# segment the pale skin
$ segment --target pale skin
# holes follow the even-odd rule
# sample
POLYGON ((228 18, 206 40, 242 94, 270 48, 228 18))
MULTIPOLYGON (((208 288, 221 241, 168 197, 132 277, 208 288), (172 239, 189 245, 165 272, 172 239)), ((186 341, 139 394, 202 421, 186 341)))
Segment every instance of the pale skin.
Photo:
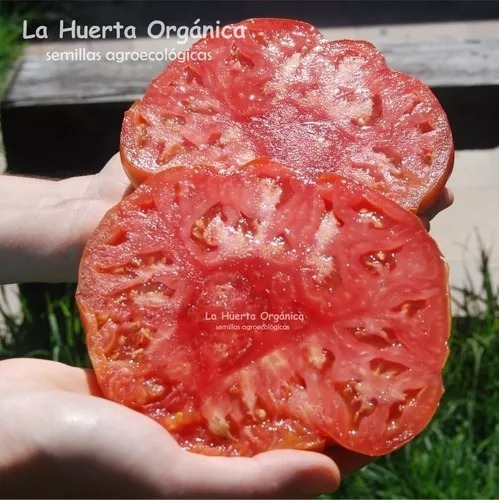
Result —
MULTIPOLYGON (((328 455, 307 451, 280 450, 262 453, 252 458, 207 457, 190 453, 180 448, 172 437, 156 422, 134 411, 103 398, 92 370, 73 368, 56 362, 28 359, 14 359, 0 362, 0 496, 7 497, 202 497, 310 497, 336 490, 343 476, 365 465, 371 458, 339 449, 332 449, 328 455)), ((56 181, 0 176, 0 283, 74 281, 77 277, 78 264, 86 241, 106 211, 115 204, 132 189, 116 154, 99 174, 56 181)), ((422 219, 428 228, 430 218, 453 203, 452 193, 445 189, 435 204, 422 219)))

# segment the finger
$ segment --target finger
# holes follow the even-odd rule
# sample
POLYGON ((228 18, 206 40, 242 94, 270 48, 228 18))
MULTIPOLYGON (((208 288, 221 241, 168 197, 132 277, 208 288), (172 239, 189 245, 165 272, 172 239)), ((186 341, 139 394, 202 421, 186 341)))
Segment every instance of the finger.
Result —
POLYGON ((425 216, 420 216, 420 219, 424 226, 427 231, 429 232, 431 228, 431 224, 429 219, 425 216))
POLYGON ((334 460, 338 467, 342 477, 351 473, 363 467, 377 458, 357 453, 338 446, 329 448, 325 452, 325 454, 334 460))
POLYGON ((103 179, 105 185, 104 188, 108 189, 112 187, 121 193, 124 192, 123 196, 130 194, 134 188, 125 172, 120 158, 120 154, 116 152, 107 163, 99 174, 100 178, 103 179))
POLYGON ((5 360, 0 363, 0 382, 6 384, 12 384, 17 383, 29 386, 51 389, 59 389, 65 391, 97 396, 102 396, 93 370, 83 369, 71 367, 62 363, 45 360, 28 358, 17 358, 5 360))
POLYGON ((124 171, 121 161, 119 153, 115 153, 109 160, 103 168, 101 172, 107 176, 115 176, 119 174, 120 179, 128 179, 124 171))
POLYGON ((0 497, 30 498, 35 492, 38 498, 170 498, 175 477, 168 477, 169 464, 174 463, 181 450, 173 438, 155 421, 124 406, 96 397, 50 388, 31 387, 29 383, 9 389, 3 388, 0 399, 0 413, 2 417, 2 450, 0 458, 0 497), (6 458, 11 467, 7 467, 8 473, 3 477, 2 459, 6 458))
POLYGON ((208 490, 214 497, 247 497, 251 498, 262 497, 313 497, 323 493, 331 493, 338 488, 340 481, 340 474, 337 466, 331 459, 319 453, 290 450, 276 450, 260 454, 252 458, 242 457, 210 457, 184 452, 178 461, 173 473, 187 489, 175 492, 179 496, 199 497, 208 490))
POLYGON ((435 201, 432 206, 427 209, 423 215, 429 220, 433 218, 441 211, 451 206, 454 200, 454 196, 452 192, 449 188, 444 188, 441 193, 435 201))

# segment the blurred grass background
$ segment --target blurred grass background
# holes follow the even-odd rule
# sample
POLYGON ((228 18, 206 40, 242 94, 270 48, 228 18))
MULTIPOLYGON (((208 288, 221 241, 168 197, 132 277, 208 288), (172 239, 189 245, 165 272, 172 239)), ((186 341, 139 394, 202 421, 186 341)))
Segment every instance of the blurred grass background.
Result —
POLYGON ((6 4, 0 0, 0 97, 5 89, 7 81, 7 76, 12 65, 20 54, 22 49, 21 37, 22 33, 22 19, 30 19, 33 15, 32 10, 26 2, 20 2, 17 9, 7 8, 6 4))
MULTIPOLYGON (((454 321, 450 344, 451 354, 444 373, 446 391, 437 414, 430 425, 419 437, 399 451, 376 461, 345 480, 339 491, 327 498, 499 498, 499 467, 497 456, 499 445, 499 289, 491 282, 487 252, 482 251, 479 264, 482 278, 481 288, 475 289, 470 281, 462 289, 454 290, 455 304, 458 316, 454 321)), ((3 317, 7 333, 0 337, 0 360, 12 357, 36 357, 54 360, 81 367, 90 366, 85 347, 84 336, 74 301, 75 285, 24 285, 20 287, 21 315, 12 315, 9 311, 0 309, 0 321, 3 317)), ((8 71, 23 47, 19 40, 22 19, 30 16, 30 9, 35 3, 19 2, 19 10, 6 12, 0 2, 0 96, 5 86, 8 71)))

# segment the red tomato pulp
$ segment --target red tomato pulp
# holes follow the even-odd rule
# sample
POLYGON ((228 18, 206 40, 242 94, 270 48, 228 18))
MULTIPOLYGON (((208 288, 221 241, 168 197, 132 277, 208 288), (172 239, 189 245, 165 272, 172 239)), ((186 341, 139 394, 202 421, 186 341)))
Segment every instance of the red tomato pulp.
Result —
POLYGON ((252 19, 231 27, 243 27, 245 36, 221 37, 201 40, 192 47, 185 62, 174 61, 150 85, 143 98, 134 103, 124 118, 121 139, 121 156, 129 176, 137 185, 151 174, 172 166, 206 164, 221 168, 228 164, 241 165, 257 157, 265 156, 291 166, 314 180, 324 171, 333 171, 371 186, 406 208, 422 213, 432 204, 444 185, 453 166, 453 147, 451 133, 444 111, 428 87, 416 78, 390 69, 381 54, 368 42, 348 40, 329 42, 313 27, 303 22, 278 19, 252 19), (194 60, 201 53, 211 60, 194 60))
POLYGON ((320 450, 333 443, 364 454, 381 455, 396 449, 418 434, 431 419, 442 393, 441 371, 448 353, 449 315, 446 268, 439 250, 417 217, 373 190, 330 173, 314 183, 277 163, 259 159, 241 168, 174 167, 147 179, 139 188, 107 213, 88 243, 81 264, 77 300, 87 333, 89 351, 102 391, 109 398, 149 415, 169 430, 182 446, 199 453, 249 456, 264 450, 286 447, 320 450))

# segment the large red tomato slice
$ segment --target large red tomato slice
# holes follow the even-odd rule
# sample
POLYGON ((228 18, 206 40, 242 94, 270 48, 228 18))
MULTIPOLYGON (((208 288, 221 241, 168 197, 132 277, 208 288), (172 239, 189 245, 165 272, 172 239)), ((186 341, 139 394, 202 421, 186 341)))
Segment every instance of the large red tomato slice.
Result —
POLYGON ((190 49, 186 62, 173 62, 150 85, 143 98, 136 102, 125 115, 121 138, 121 155, 128 174, 137 185, 150 174, 175 165, 208 164, 222 168, 227 164, 243 164, 257 157, 265 156, 289 165, 314 179, 325 170, 334 171, 373 187, 408 209, 424 212, 432 203, 445 183, 453 164, 453 147, 451 133, 445 114, 436 98, 425 84, 411 76, 391 70, 380 53, 369 42, 346 40, 329 42, 313 27, 303 22, 277 19, 253 19, 231 27, 235 35, 201 40, 190 49))
POLYGON ((445 264, 436 245, 417 217, 375 191, 333 175, 323 177, 318 184, 303 180, 294 170, 260 159, 240 168, 221 170, 211 167, 173 168, 151 177, 106 215, 87 245, 81 265, 77 299, 87 333, 89 352, 104 395, 150 416, 171 432, 181 445, 196 452, 229 455, 250 455, 272 448, 321 449, 332 442, 364 454, 379 455, 396 449, 419 433, 433 416, 442 393, 441 370, 446 360, 449 329, 449 304, 445 264))

